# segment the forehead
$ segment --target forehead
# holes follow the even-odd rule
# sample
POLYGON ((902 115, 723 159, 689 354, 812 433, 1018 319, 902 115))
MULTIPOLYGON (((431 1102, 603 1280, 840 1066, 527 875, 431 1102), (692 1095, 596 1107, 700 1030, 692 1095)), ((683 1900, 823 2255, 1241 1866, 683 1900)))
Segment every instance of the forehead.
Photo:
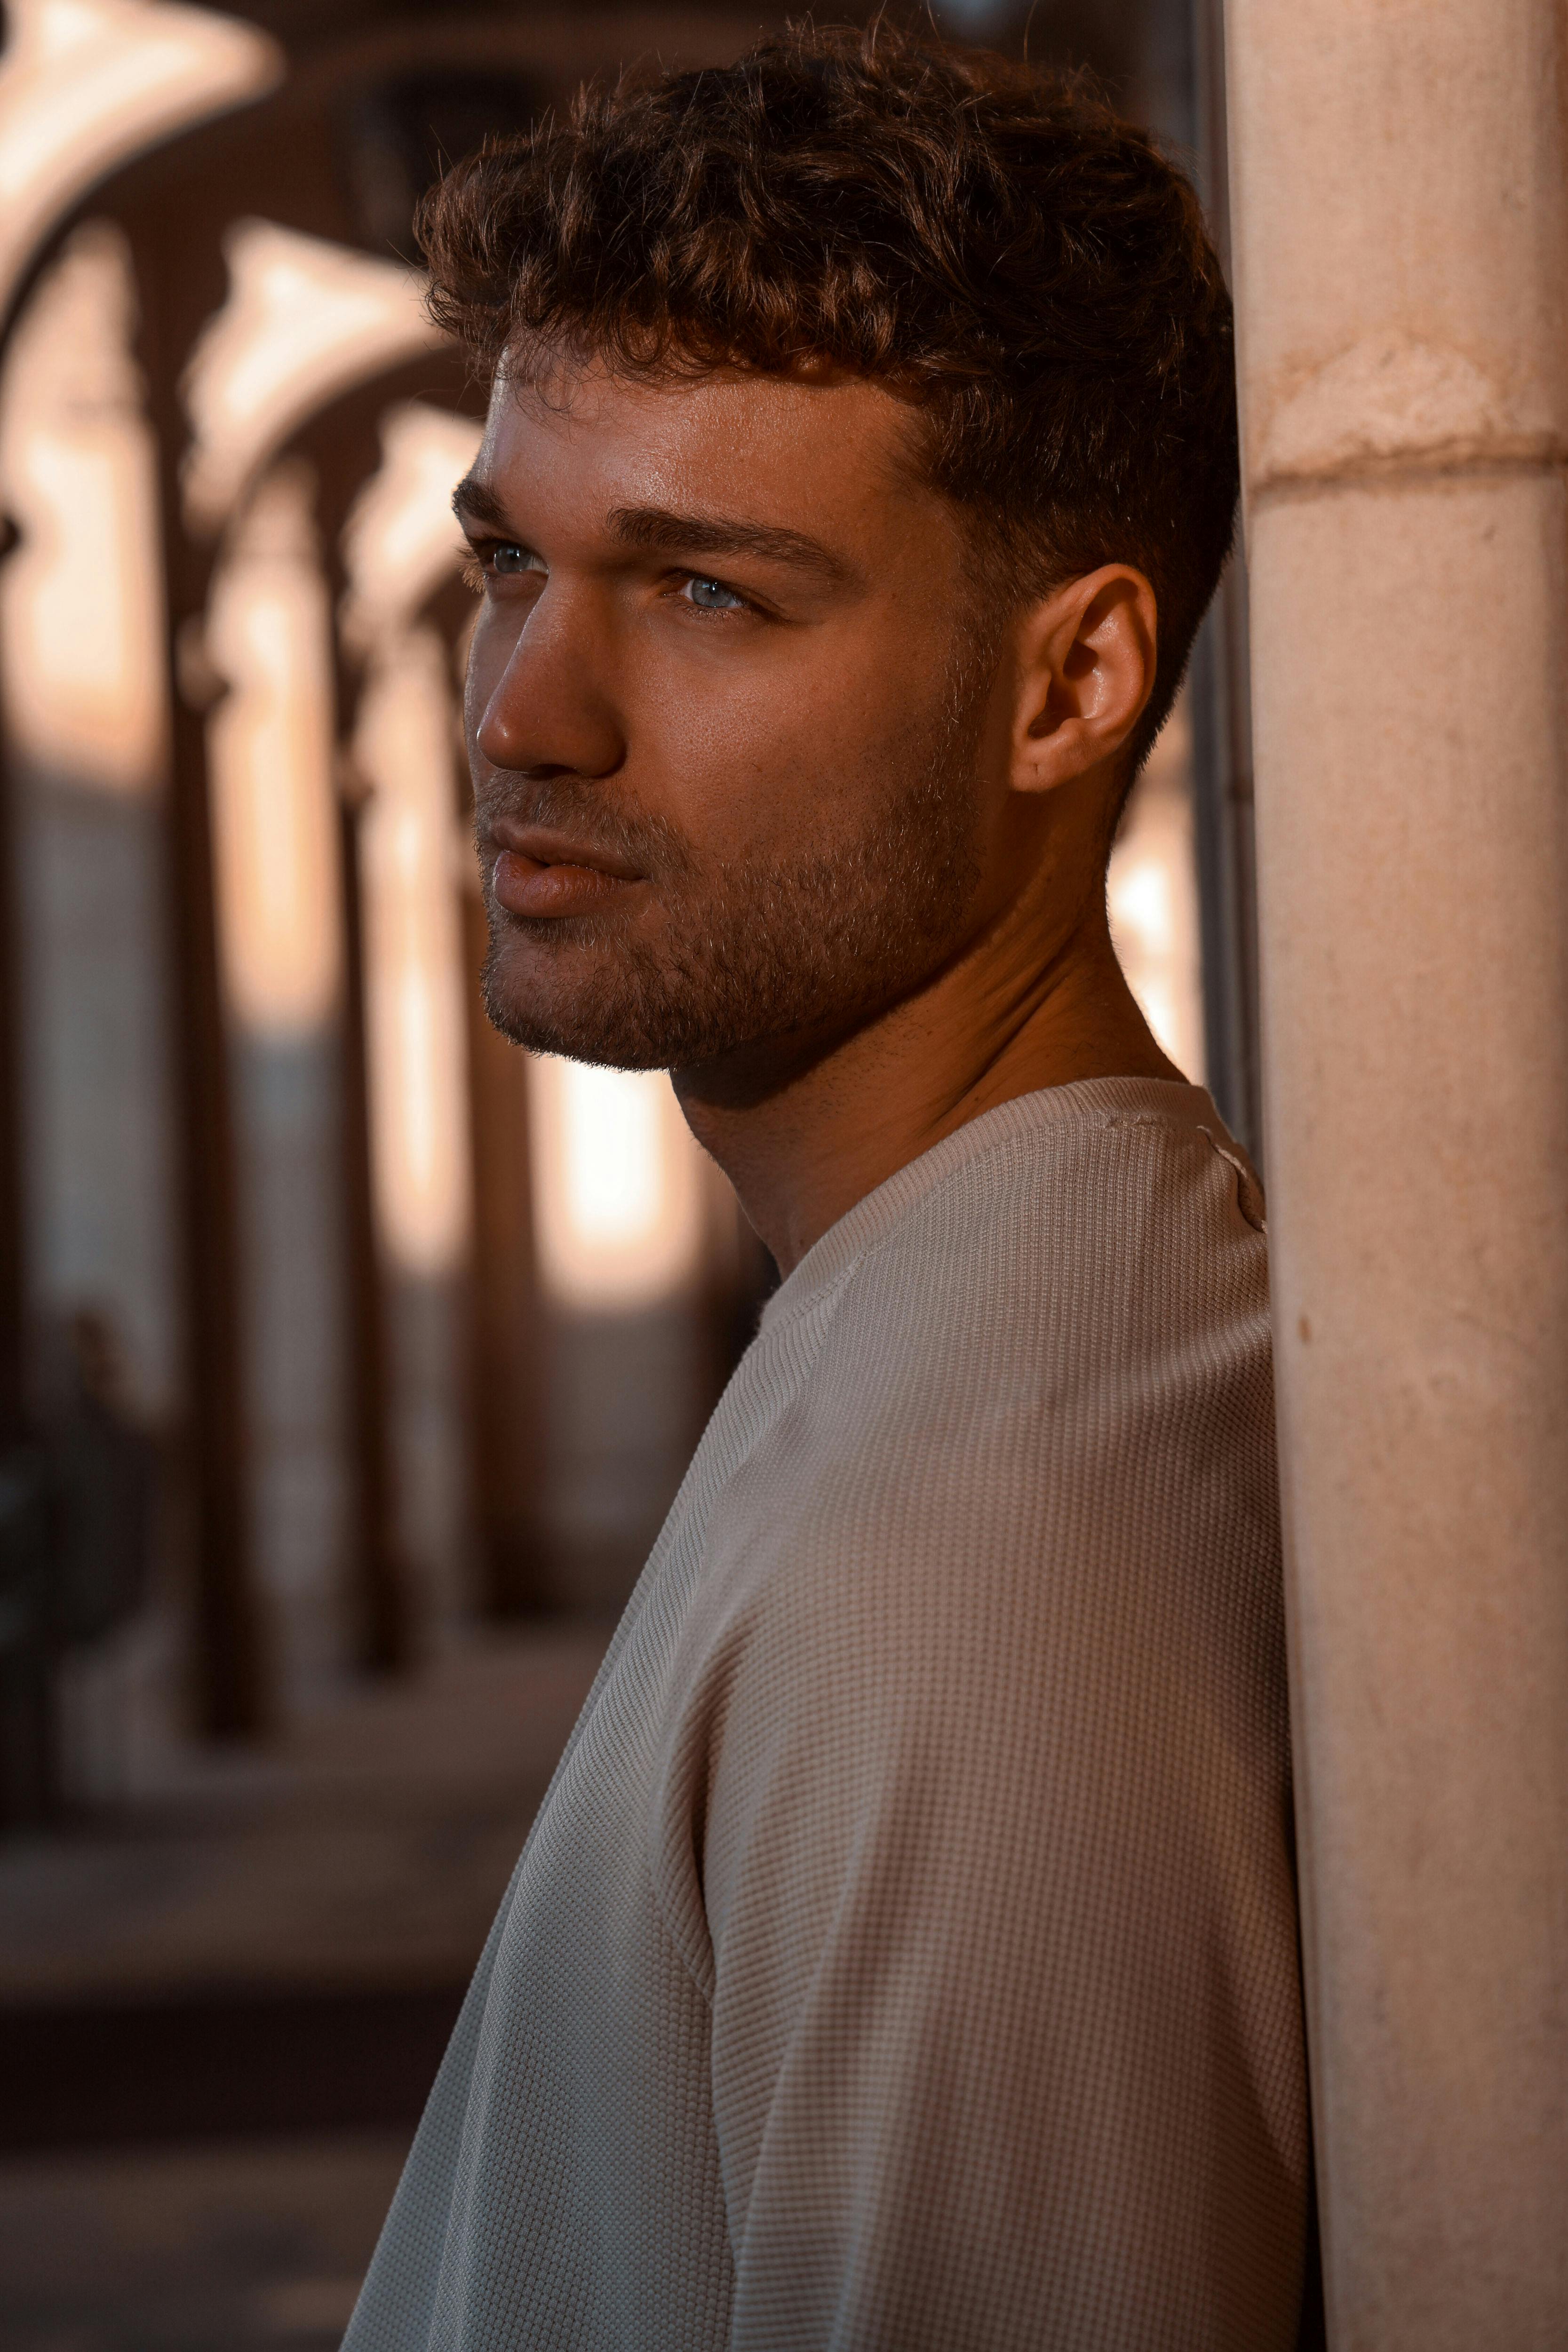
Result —
POLYGON ((524 383, 499 375, 489 403, 484 443, 476 470, 507 497, 573 509, 580 520, 632 506, 742 511, 760 520, 862 538, 948 508, 921 478, 918 411, 884 387, 847 374, 783 377, 736 369, 686 377, 627 378, 593 362, 524 383))

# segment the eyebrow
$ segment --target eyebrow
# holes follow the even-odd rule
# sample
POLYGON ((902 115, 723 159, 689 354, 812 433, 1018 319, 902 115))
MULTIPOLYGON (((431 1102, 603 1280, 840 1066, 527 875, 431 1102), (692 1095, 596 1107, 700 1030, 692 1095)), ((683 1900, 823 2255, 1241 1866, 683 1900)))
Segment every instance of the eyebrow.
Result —
MULTIPOLYGON (((710 555, 750 555, 812 574, 827 585, 841 585, 855 576, 850 566, 820 541, 793 530, 731 518, 646 506, 616 508, 607 518, 609 530, 624 545, 642 551, 710 555)), ((451 506, 460 518, 510 535, 516 529, 499 493, 479 476, 468 475, 457 484, 451 506)))
POLYGON ((840 585, 854 576, 850 566, 820 541, 793 530, 720 516, 670 510, 656 507, 626 507, 613 510, 607 520, 611 530, 626 545, 652 551, 668 551, 708 555, 749 555, 811 573, 828 585, 840 585))
POLYGON ((458 517, 485 524, 500 531, 510 532, 512 527, 502 499, 481 478, 469 473, 460 480, 452 493, 451 506, 458 517))

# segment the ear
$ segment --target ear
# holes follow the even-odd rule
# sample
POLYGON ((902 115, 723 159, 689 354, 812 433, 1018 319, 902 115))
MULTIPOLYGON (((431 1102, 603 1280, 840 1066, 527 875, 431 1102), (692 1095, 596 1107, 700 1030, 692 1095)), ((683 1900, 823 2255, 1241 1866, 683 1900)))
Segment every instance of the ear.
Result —
POLYGON ((1066 584, 1024 614, 1017 625, 1015 703, 1010 782, 1017 792, 1045 793, 1116 758, 1129 741, 1153 690, 1157 649, 1157 613, 1153 591, 1146 576, 1127 565, 1105 566, 1066 584))

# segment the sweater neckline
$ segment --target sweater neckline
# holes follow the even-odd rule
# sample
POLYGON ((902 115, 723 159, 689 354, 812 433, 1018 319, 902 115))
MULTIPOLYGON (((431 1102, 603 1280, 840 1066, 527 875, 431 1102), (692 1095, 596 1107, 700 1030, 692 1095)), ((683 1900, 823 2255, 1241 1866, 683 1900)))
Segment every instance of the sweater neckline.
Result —
POLYGON ((887 1235, 934 1188, 952 1172, 1023 1135, 1075 1125, 1100 1125, 1131 1118, 1205 1132, 1244 1169, 1247 1156, 1227 1131, 1206 1088, 1183 1081, 1121 1076, 1084 1080, 1021 1095, 976 1117, 894 1172, 842 1215, 809 1249, 763 1307, 758 1336, 774 1331, 837 1282, 853 1262, 887 1235))

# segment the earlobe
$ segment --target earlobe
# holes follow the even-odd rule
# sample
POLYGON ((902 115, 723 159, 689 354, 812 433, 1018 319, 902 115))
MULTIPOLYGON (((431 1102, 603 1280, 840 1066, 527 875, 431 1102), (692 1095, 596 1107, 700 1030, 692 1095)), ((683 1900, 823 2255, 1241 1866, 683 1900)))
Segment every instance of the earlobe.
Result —
POLYGON ((1012 782, 1016 791, 1044 793, 1118 758, 1131 736, 1154 688, 1157 656, 1157 614, 1153 592, 1145 575, 1127 565, 1111 565, 1068 583, 1021 619, 1012 782))

